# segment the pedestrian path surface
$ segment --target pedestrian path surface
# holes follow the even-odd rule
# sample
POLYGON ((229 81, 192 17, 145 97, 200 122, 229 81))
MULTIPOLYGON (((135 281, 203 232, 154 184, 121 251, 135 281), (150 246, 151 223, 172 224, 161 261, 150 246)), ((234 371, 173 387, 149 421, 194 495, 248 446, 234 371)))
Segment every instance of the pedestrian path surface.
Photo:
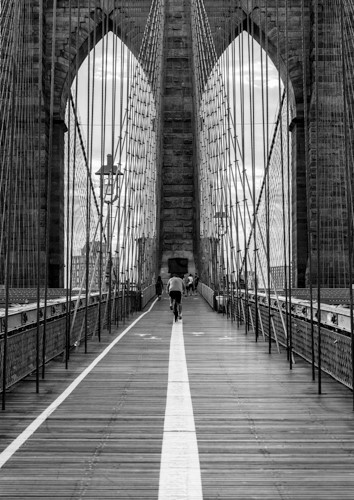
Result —
POLYGON ((183 320, 174 325, 165 294, 149 311, 120 326, 110 337, 106 333, 100 344, 95 340, 89 342, 89 352, 84 354, 81 348, 72 354, 68 368, 59 360, 48 365, 45 380, 41 381, 39 394, 35 394, 34 379, 30 377, 9 391, 6 411, 0 414, 0 498, 13 499, 154 499, 163 500, 270 499, 321 499, 342 500, 354 498, 354 417, 351 392, 327 376, 323 376, 322 395, 317 395, 317 384, 311 380, 311 366, 296 357, 293 370, 289 370, 285 352, 278 353, 274 345, 272 354, 261 337, 256 344, 254 335, 214 311, 198 296, 184 298, 183 320))

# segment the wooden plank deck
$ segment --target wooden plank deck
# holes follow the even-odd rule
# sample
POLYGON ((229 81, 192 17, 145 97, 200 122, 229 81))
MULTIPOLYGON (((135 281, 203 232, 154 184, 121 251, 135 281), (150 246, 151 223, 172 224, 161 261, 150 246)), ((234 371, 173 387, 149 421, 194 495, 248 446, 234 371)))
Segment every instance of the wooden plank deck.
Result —
MULTIPOLYGON (((354 417, 351 392, 327 376, 323 376, 323 395, 317 395, 317 383, 311 381, 311 368, 298 358, 293 370, 289 371, 285 352, 268 354, 268 345, 261 340, 256 344, 252 332, 247 335, 224 317, 212 311, 199 296, 184 299, 183 334, 198 445, 202 487, 204 500, 235 499, 321 499, 342 500, 354 498, 354 417)), ((133 326, 66 399, 0 469, 0 498, 13 499, 36 498, 84 499, 158 499, 160 467, 167 389, 172 318, 165 295, 144 318, 133 326)), ((106 336, 100 345, 95 342, 89 344, 89 354, 74 353, 68 371, 61 362, 51 363, 38 396, 31 378, 13 388, 8 395, 7 410, 0 415, 0 451, 4 450, 38 414, 46 408, 119 332, 110 338, 106 336)), ((193 496, 182 496, 175 492, 169 498, 194 500, 193 496)))

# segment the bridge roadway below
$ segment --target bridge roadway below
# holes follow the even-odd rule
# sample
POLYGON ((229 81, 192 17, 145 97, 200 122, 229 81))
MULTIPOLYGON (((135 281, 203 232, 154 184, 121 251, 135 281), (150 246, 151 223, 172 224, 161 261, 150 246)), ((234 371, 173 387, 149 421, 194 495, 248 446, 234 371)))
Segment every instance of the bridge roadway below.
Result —
POLYGON ((146 313, 136 315, 109 336, 106 332, 100 344, 95 339, 89 343, 89 352, 85 355, 80 348, 72 353, 68 370, 60 359, 49 364, 45 380, 41 381, 39 394, 35 393, 34 377, 29 377, 12 388, 7 395, 7 408, 0 416, 1 467, 0 472, 0 497, 8 499, 84 499, 210 499, 303 499, 322 499, 341 500, 354 498, 354 420, 351 391, 323 374, 322 395, 317 395, 317 383, 312 381, 310 365, 296 357, 293 370, 289 370, 285 352, 278 353, 275 346, 269 356, 268 345, 262 338, 256 343, 253 335, 216 312, 199 296, 185 298, 183 320, 174 325, 166 294, 146 313))

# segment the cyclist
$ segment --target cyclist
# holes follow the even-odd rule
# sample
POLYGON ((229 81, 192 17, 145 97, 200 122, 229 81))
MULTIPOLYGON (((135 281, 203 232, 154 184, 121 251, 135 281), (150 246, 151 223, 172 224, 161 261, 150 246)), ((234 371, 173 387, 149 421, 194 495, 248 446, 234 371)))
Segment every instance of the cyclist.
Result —
POLYGON ((175 274, 174 273, 167 283, 167 291, 170 297, 170 309, 173 310, 173 301, 175 300, 178 306, 179 319, 182 319, 182 295, 185 291, 185 285, 182 279, 175 274))

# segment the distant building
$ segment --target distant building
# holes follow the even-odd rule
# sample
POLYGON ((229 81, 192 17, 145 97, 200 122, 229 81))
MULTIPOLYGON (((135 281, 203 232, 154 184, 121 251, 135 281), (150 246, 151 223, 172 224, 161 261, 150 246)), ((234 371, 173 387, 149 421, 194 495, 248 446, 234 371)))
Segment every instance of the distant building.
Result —
MULTIPOLYGON (((287 276, 287 280, 289 280, 289 266, 272 266, 274 267, 270 267, 270 270, 272 286, 276 289, 284 289, 286 284, 288 288, 289 286, 289 282, 285 283, 285 268, 286 270, 287 276)), ((291 278, 291 273, 290 275, 290 280, 291 278)))
MULTIPOLYGON (((72 257, 72 288, 79 288, 82 286, 86 288, 85 282, 86 276, 86 246, 81 249, 81 254, 72 257)), ((99 264, 99 256, 100 242, 95 240, 91 246, 89 262, 89 287, 92 282, 92 290, 99 290, 100 267, 99 264)), ((106 245, 103 245, 102 251, 103 257, 102 268, 105 269, 105 264, 107 259, 106 252, 106 245)), ((105 279, 103 275, 101 279, 105 279)))

